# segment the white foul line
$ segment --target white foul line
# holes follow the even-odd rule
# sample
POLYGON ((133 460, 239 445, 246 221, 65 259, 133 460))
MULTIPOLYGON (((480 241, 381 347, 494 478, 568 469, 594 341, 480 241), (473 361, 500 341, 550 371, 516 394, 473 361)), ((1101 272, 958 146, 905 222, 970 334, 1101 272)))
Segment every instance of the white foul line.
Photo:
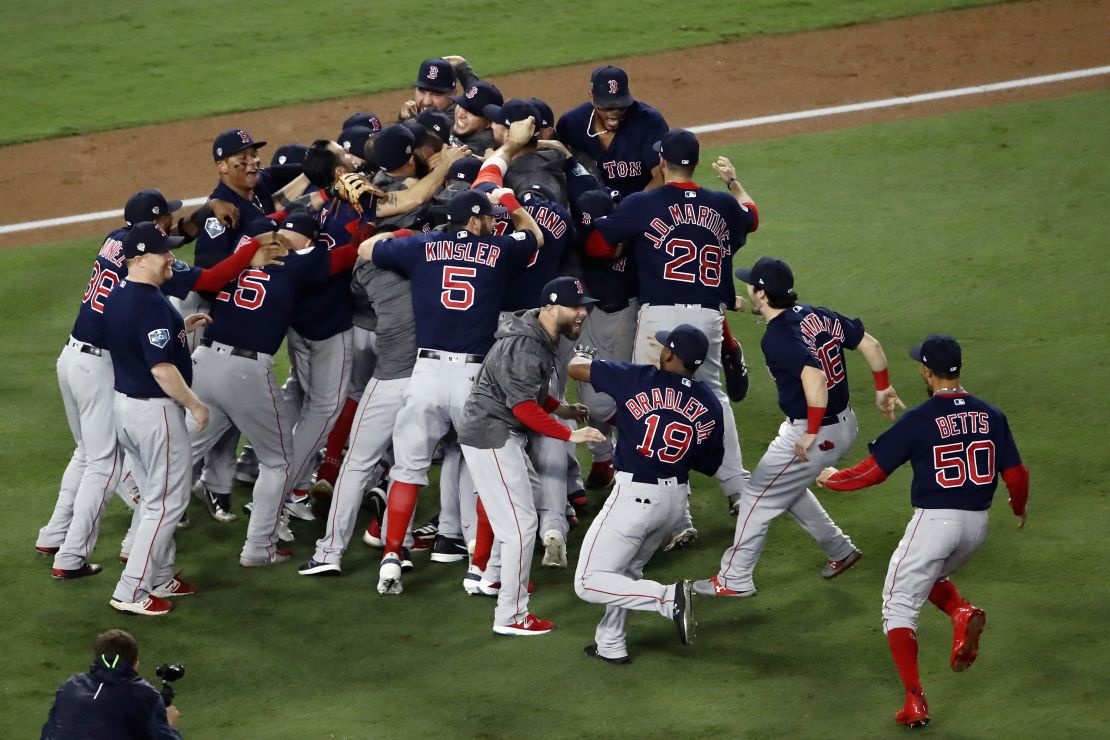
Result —
MULTIPOLYGON (((938 100, 982 94, 1067 81, 1102 75, 1110 74, 1110 66, 1097 67, 994 83, 851 104, 814 109, 689 127, 690 131, 697 134, 751 127, 908 105, 938 100)), ((87 222, 120 218, 124 215, 122 210, 111 210, 0 226, 0 235, 87 222)), ((206 196, 183 200, 183 205, 191 207, 201 205, 207 201, 206 196)))

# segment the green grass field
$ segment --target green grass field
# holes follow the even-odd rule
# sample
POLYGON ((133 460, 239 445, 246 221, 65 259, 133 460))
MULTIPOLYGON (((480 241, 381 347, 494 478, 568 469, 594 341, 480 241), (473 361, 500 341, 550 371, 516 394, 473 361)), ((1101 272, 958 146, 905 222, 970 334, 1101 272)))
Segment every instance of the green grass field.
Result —
MULTIPOLYGON (((877 489, 851 494, 821 494, 831 513, 866 553, 861 565, 834 583, 821 581, 821 552, 789 520, 775 522, 757 573, 760 596, 744 603, 698 600, 699 640, 689 649, 676 644, 672 625, 651 614, 630 619, 631 667, 612 667, 582 656, 601 610, 575 599, 568 572, 536 571, 535 611, 559 622, 555 634, 535 640, 496 639, 490 633, 492 602, 461 595, 462 567, 419 564, 400 599, 381 599, 374 591, 377 554, 355 541, 338 580, 301 579, 290 566, 252 573, 235 565, 246 525, 220 526, 201 516, 177 538, 180 566, 203 590, 162 621, 126 618, 107 607, 127 512, 115 500, 103 526, 97 559, 106 566, 102 576, 66 584, 49 580, 49 563, 31 553, 36 530, 46 519, 71 447, 52 368, 81 294, 95 243, 84 241, 0 251, 0 315, 5 316, 0 436, 5 475, 0 551, 6 564, 0 618, 10 626, 0 687, 0 737, 24 738, 37 734, 58 683, 89 664, 92 638, 103 629, 123 625, 139 638, 147 677, 161 661, 182 661, 190 672, 178 686, 182 728, 190 738, 491 737, 901 737, 891 718, 902 697, 880 628, 879 603, 886 563, 910 514, 906 470, 877 489)), ((988 541, 956 582, 989 615, 981 655, 972 672, 955 676, 946 667, 951 628, 928 604, 920 624, 922 676, 934 718, 926 733, 937 738, 1096 737, 1110 733, 1101 698, 1110 658, 1101 620, 1110 595, 1104 572, 1109 470, 1104 435, 1110 404, 1100 381, 1110 361, 1103 252, 1110 240, 1102 203, 1110 185, 1105 165, 1110 134, 1110 94, 1104 92, 725 148, 760 207, 762 226, 736 260, 743 264, 769 253, 792 261, 801 298, 859 316, 887 348, 893 381, 908 403, 924 395, 906 348, 932 330, 950 331, 965 344, 965 386, 1006 410, 1033 478, 1029 527, 1017 532, 1000 492, 988 541)), ((657 555, 647 575, 663 581, 709 575, 731 537, 733 523, 716 488, 701 479, 693 501, 701 538, 690 552, 657 555)), ((736 408, 747 462, 753 466, 778 425, 772 383, 761 370, 755 317, 731 317, 755 370, 750 398, 736 408)), ((850 462, 885 425, 875 409, 862 357, 848 361, 862 430, 850 462)), ((307 556, 320 523, 295 523, 298 555, 307 556)))
POLYGON ((255 4, 199 0, 173 4, 122 0, 91 4, 77 0, 46 0, 35 3, 10 3, 0 6, 0 65, 5 83, 0 89, 0 144, 380 91, 407 86, 424 54, 413 49, 414 35, 439 38, 440 53, 467 55, 482 76, 707 44, 767 34, 778 34, 993 3, 1000 0, 799 0, 750 0, 741 7, 709 0, 683 3, 680 18, 673 3, 662 0, 599 6, 582 0, 548 4, 539 11, 502 0, 484 3, 440 4, 434 8, 348 0, 318 8, 289 3, 270 3, 262 13, 255 4))

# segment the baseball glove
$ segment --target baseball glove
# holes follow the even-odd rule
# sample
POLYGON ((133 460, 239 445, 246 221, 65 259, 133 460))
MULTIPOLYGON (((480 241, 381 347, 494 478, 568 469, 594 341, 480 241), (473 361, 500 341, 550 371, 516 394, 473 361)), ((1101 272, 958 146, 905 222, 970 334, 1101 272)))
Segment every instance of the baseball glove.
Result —
POLYGON ((749 376, 744 360, 743 351, 738 343, 731 348, 723 344, 721 352, 721 359, 726 381, 726 391, 729 398, 734 403, 742 401, 746 397, 749 387, 749 376))
POLYGON ((357 173, 348 173, 341 176, 335 184, 335 196, 351 204, 360 215, 373 206, 373 198, 383 195, 382 191, 370 183, 364 175, 357 173))
POLYGON ((598 351, 596 348, 580 343, 575 345, 572 355, 592 360, 596 358, 598 351))

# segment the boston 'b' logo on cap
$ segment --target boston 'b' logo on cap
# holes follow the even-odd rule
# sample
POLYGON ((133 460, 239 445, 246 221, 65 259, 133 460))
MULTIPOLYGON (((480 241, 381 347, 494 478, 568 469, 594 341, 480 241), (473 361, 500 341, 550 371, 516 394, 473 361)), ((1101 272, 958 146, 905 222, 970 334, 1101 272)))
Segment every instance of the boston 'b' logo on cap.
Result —
POLYGON ((583 285, 580 280, 575 280, 575 285, 578 295, 584 295, 584 289, 583 285))
POLYGON ((429 69, 426 77, 430 80, 435 80, 438 76, 438 67, 433 65, 429 69))
MULTIPOLYGON (((160 235, 164 236, 168 236, 168 235, 161 225, 156 223, 157 224, 154 224, 160 235)), ((157 212, 157 208, 155 208, 155 212, 157 212)))
POLYGON ((251 143, 251 139, 249 135, 246 131, 240 129, 237 132, 242 142, 247 144, 251 143))
POLYGON ((477 86, 473 86, 466 90, 465 97, 468 99, 473 99, 478 91, 477 86))
POLYGON ((617 81, 611 78, 608 82, 608 89, 610 94, 615 95, 619 93, 619 87, 617 81))
POLYGON ((581 217, 581 221, 582 225, 590 225, 592 220, 591 214, 584 212, 581 217))

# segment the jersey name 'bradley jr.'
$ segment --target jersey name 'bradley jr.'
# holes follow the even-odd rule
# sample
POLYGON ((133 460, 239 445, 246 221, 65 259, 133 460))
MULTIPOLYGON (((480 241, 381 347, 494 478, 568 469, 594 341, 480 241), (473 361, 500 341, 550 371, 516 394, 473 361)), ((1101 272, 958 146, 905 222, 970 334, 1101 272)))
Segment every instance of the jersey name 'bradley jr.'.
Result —
POLYGON ((699 440, 707 438, 716 425, 716 421, 697 422, 698 418, 705 414, 708 410, 704 404, 695 398, 688 398, 673 388, 667 387, 662 389, 653 387, 650 392, 641 392, 630 398, 625 403, 626 407, 636 420, 654 411, 661 410, 669 410, 680 414, 693 422, 698 433, 699 440))

